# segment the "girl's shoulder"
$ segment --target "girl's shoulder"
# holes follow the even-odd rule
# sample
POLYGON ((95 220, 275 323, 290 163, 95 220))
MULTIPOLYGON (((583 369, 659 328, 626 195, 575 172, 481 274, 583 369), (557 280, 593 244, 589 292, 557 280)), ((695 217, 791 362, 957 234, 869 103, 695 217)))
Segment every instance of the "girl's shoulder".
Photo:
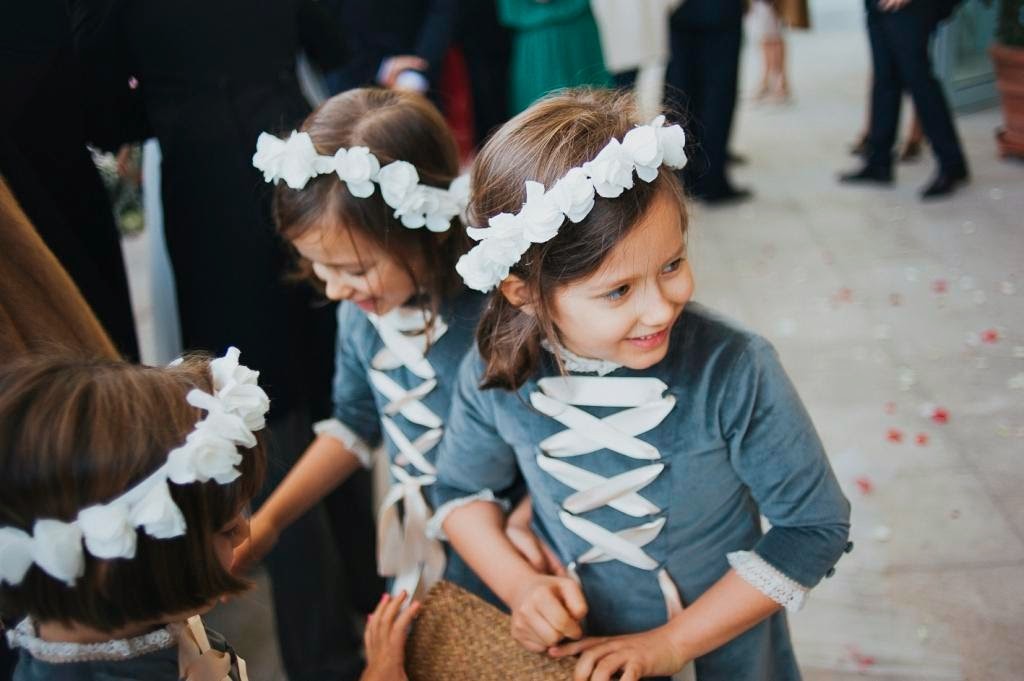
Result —
POLYGON ((703 373, 712 372, 722 379, 741 365, 760 362, 763 357, 775 357, 775 350, 767 339, 727 316, 697 302, 689 302, 677 322, 673 334, 674 350, 670 350, 670 358, 679 368, 698 369, 703 373))

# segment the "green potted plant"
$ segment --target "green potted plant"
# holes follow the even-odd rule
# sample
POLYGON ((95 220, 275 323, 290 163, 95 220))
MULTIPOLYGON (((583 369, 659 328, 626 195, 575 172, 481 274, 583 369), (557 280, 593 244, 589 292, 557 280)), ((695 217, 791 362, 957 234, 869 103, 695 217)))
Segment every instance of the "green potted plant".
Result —
POLYGON ((996 73, 997 87, 1001 96, 1005 127, 997 132, 1000 156, 1017 156, 1024 157, 1024 0, 999 0, 999 10, 996 40, 991 49, 991 53, 996 73))

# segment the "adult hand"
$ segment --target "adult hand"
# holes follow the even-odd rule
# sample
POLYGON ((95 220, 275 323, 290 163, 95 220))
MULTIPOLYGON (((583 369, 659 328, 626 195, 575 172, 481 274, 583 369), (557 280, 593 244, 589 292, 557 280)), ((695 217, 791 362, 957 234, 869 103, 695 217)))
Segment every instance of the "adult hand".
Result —
POLYGON ((673 642, 663 626, 640 634, 611 637, 593 637, 553 647, 547 652, 555 658, 580 655, 574 671, 573 681, 608 681, 621 673, 620 681, 636 681, 647 676, 669 676, 680 671, 689 661, 673 642))
POLYGON ((393 88, 399 75, 404 71, 410 70, 422 72, 426 71, 429 66, 427 61, 417 56, 411 55, 399 55, 385 59, 378 72, 377 82, 385 88, 393 88))
POLYGON ((538 575, 521 586, 512 602, 511 632, 513 637, 528 650, 535 652, 543 652, 565 639, 579 639, 583 634, 580 622, 586 615, 588 608, 581 587, 570 578, 546 575, 538 575))

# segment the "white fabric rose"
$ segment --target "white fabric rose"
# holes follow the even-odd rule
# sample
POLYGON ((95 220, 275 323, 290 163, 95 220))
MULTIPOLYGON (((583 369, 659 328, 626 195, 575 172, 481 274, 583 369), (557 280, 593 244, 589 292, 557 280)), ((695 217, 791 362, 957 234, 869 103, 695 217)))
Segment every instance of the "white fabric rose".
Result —
POLYGON ((198 429, 188 436, 185 444, 171 451, 167 462, 169 479, 177 484, 189 484, 195 482, 206 482, 211 479, 221 484, 227 484, 238 478, 241 474, 235 467, 242 462, 242 458, 233 442, 217 434, 210 429, 204 430, 198 429))
POLYGON ((425 187, 420 186, 407 193, 404 199, 394 212, 394 216, 399 219, 405 227, 412 229, 419 229, 427 224, 427 214, 437 212, 440 207, 440 203, 436 194, 430 191, 425 187))
POLYGON ((33 527, 32 554, 33 562, 48 574, 72 587, 76 579, 84 574, 85 565, 82 544, 82 532, 78 525, 49 519, 36 520, 33 527))
POLYGON ((186 530, 186 522, 179 508, 172 498, 166 481, 160 479, 150 490, 134 507, 131 514, 131 521, 134 526, 142 526, 150 536, 159 539, 165 539, 183 535, 186 530))
POLYGON ((202 432, 211 433, 231 441, 236 444, 249 448, 253 447, 258 443, 254 434, 248 427, 240 415, 225 411, 223 403, 217 398, 196 388, 187 393, 186 399, 189 403, 208 412, 206 417, 196 424, 193 434, 202 432))
POLYGON ((613 138, 592 161, 583 164, 583 168, 591 178, 596 193, 605 198, 617 198, 625 190, 633 187, 633 161, 631 157, 623 148, 617 139, 613 138))
POLYGON ((310 179, 318 174, 317 170, 318 154, 308 133, 293 131, 287 141, 283 141, 276 137, 267 133, 261 133, 257 141, 257 150, 253 157, 253 165, 263 172, 265 181, 275 183, 282 178, 291 189, 302 189, 310 179))
POLYGON ((114 502, 109 504, 92 506, 79 512, 77 522, 82 531, 86 547, 93 556, 104 559, 123 558, 132 559, 136 551, 136 531, 130 520, 130 509, 126 503, 114 502))
POLYGON ((426 215, 426 225, 427 229, 433 232, 438 233, 446 231, 451 228, 451 221, 464 210, 465 204, 460 203, 460 200, 454 197, 447 191, 439 190, 436 194, 438 201, 438 206, 436 210, 426 215))
POLYGON ((623 139, 622 147, 632 158, 638 177, 645 182, 651 182, 658 176, 658 169, 664 159, 657 130, 651 126, 639 126, 629 131, 623 139))
POLYGON ((335 170, 339 178, 345 182, 352 195, 359 198, 366 198, 372 195, 374 191, 373 180, 377 175, 381 167, 376 157, 372 155, 367 147, 358 146, 347 149, 340 149, 334 154, 335 170))
POLYGON ((238 348, 232 346, 228 348, 224 356, 212 360, 209 365, 215 389, 219 390, 231 383, 235 383, 256 385, 260 373, 239 364, 240 352, 238 348))
POLYGON ((547 196, 564 215, 574 223, 578 223, 584 219, 593 208, 595 200, 594 186, 582 168, 573 168, 547 192, 547 196))
POLYGON ((663 155, 663 163, 673 169, 681 169, 686 166, 688 160, 685 153, 686 139, 684 130, 677 124, 664 128, 665 116, 659 116, 651 124, 656 130, 663 155))
POLYGON ((458 208, 456 214, 463 212, 468 205, 471 192, 470 177, 467 173, 456 177, 450 184, 447 192, 458 208))
POLYGON ((416 169, 412 164, 404 161, 395 161, 381 168, 378 174, 377 180, 381 188, 382 195, 387 205, 394 209, 398 209, 412 190, 418 185, 419 179, 416 169))
POLYGON ((490 260, 479 246, 460 258, 456 266, 456 270, 469 288, 485 293, 491 290, 507 277, 509 273, 509 266, 490 260))
POLYGON ((523 235, 528 241, 535 243, 545 243, 554 237, 565 220, 565 215, 559 208, 554 200, 546 196, 543 184, 532 181, 526 181, 526 201, 520 214, 522 219, 523 235))
POLYGON ((218 392, 217 398, 221 400, 225 411, 241 418, 246 428, 251 431, 258 431, 264 429, 266 422, 265 415, 269 411, 270 403, 269 398, 263 389, 257 385, 232 383, 218 392))
POLYGON ((33 541, 29 534, 17 528, 5 527, 0 529, 0 584, 5 583, 13 585, 20 584, 31 565, 33 561, 32 552, 33 541))

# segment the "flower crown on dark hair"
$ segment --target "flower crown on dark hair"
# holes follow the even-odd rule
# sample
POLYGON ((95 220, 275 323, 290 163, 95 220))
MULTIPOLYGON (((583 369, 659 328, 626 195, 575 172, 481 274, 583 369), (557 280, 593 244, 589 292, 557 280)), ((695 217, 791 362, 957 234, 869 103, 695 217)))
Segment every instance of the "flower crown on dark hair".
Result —
POLYGON ((368 199, 374 192, 375 184, 379 185, 384 202, 394 210, 394 215, 406 228, 417 229, 424 227, 433 232, 448 231, 452 219, 465 211, 469 196, 469 175, 458 176, 446 189, 421 184, 415 165, 405 161, 394 161, 382 167, 378 159, 364 146, 338 149, 332 156, 318 154, 308 133, 293 131, 288 139, 284 140, 265 132, 260 134, 253 160, 253 166, 262 171, 266 182, 275 183, 282 178, 291 189, 302 189, 310 179, 322 174, 336 173, 339 179, 344 182, 353 196, 368 199))
POLYGON ((99 559, 134 558, 136 551, 137 527, 158 540, 185 535, 186 521, 170 495, 169 483, 181 485, 212 480, 222 485, 230 484, 242 474, 236 467, 243 460, 238 447, 250 449, 258 445, 255 432, 265 428, 265 416, 269 409, 269 398, 257 382, 259 373, 239 363, 240 351, 232 346, 224 356, 210 362, 213 385, 213 394, 194 388, 185 396, 188 403, 206 412, 182 445, 170 451, 163 465, 143 480, 110 502, 84 508, 71 523, 53 519, 36 519, 31 534, 17 528, 0 526, 0 583, 19 585, 33 563, 51 576, 72 586, 85 572, 84 550, 99 559))
POLYGON ((634 186, 633 173, 645 182, 651 183, 657 176, 661 164, 678 170, 686 165, 685 133, 678 124, 665 127, 665 116, 658 116, 650 124, 637 126, 625 135, 621 143, 613 137, 593 160, 571 169, 548 190, 540 182, 526 181, 526 201, 518 214, 501 213, 490 218, 486 229, 468 227, 467 234, 479 243, 458 261, 456 268, 468 287, 484 292, 490 291, 508 277, 511 267, 518 263, 532 243, 544 243, 555 237, 566 218, 575 223, 582 221, 595 206, 595 194, 605 198, 615 198, 634 186))

